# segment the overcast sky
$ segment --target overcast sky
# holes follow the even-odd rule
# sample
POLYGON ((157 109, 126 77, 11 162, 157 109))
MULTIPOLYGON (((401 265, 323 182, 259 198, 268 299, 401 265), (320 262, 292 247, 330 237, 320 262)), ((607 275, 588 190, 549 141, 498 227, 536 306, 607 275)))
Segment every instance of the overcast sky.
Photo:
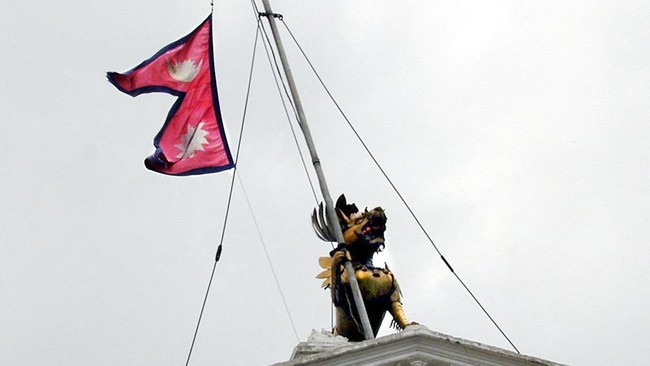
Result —
MULTIPOLYGON (((281 13, 345 112, 451 264, 522 353, 572 365, 644 365, 647 361, 650 296, 649 276, 650 198, 650 3, 646 1, 299 1, 273 0, 274 11, 281 13)), ((175 97, 160 93, 130 98, 105 81, 105 71, 126 71, 196 27, 211 12, 208 1, 49 1, 40 3, 4 0, 0 12, 0 145, 5 156, 0 161, 0 365, 181 365, 185 363, 218 244, 232 172, 193 177, 171 177, 150 172, 142 165, 175 97)), ((224 246, 190 365, 267 365, 288 359, 294 346, 314 329, 330 328, 330 294, 319 287, 317 259, 331 248, 313 235, 308 215, 315 204, 261 46, 256 64, 238 171, 244 184, 236 183, 224 246), (282 288, 295 333, 275 282, 264 247, 282 288), (264 241, 258 235, 243 191, 244 187, 264 241)), ((435 331, 507 349, 512 349, 445 266, 350 131, 285 33, 285 43, 333 196, 343 193, 360 207, 382 205, 388 214, 387 248, 375 263, 387 262, 401 283, 407 315, 435 331)), ((249 1, 216 1, 214 13, 215 62, 224 123, 233 148, 239 134, 256 24, 249 1)), ((381 334, 392 333, 385 323, 381 334)))

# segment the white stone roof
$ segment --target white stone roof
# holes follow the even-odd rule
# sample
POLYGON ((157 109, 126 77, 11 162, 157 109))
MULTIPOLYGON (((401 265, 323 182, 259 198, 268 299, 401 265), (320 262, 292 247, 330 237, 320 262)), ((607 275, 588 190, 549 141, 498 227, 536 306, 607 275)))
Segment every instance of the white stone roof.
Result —
POLYGON ((435 332, 423 326, 419 325, 409 327, 404 331, 372 340, 361 342, 347 342, 343 337, 334 337, 324 332, 319 333, 314 331, 307 342, 301 342, 295 349, 291 360, 273 365, 274 366, 295 366, 299 365, 322 366, 329 366, 333 365, 342 366, 360 365, 375 366, 476 366, 564 366, 553 362, 466 340, 435 332))

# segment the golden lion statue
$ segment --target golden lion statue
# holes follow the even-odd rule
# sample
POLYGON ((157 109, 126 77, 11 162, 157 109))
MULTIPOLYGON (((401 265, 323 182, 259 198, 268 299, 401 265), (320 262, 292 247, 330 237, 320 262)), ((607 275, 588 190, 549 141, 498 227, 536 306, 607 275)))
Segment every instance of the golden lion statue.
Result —
MULTIPOLYGON (((347 204, 345 196, 341 195, 337 201, 335 207, 344 238, 345 244, 331 251, 329 257, 321 257, 318 262, 324 270, 315 277, 323 279, 322 287, 331 289, 332 300, 336 308, 336 324, 332 333, 346 337, 349 341, 361 341, 365 339, 357 311, 353 303, 353 298, 348 280, 349 275, 344 268, 345 261, 351 261, 357 278, 372 330, 376 337, 387 310, 393 317, 392 325, 400 330, 417 323, 408 321, 404 313, 401 301, 399 286, 393 274, 388 268, 376 267, 372 264, 373 255, 384 248, 384 235, 387 220, 384 210, 380 207, 360 212, 355 204, 347 204)), ((315 208, 312 217, 312 223, 317 235, 324 241, 336 242, 326 222, 321 203, 318 214, 315 208)))

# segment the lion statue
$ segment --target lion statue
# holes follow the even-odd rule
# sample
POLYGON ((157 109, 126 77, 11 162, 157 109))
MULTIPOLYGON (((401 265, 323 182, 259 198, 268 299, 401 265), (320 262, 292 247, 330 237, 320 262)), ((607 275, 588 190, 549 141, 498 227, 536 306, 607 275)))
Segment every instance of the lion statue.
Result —
MULTIPOLYGON (((348 280, 349 275, 344 267, 345 261, 351 261, 357 278, 364 304, 367 311, 373 333, 376 337, 387 310, 392 315, 393 320, 391 325, 401 330, 410 325, 417 324, 408 320, 403 311, 400 288, 393 274, 388 268, 375 267, 372 262, 374 254, 384 249, 384 235, 387 220, 384 210, 380 207, 360 212, 355 204, 348 204, 344 195, 340 195, 336 203, 335 208, 345 242, 330 252, 330 257, 320 257, 319 264, 324 270, 315 277, 324 279, 321 287, 330 288, 333 303, 336 309, 336 323, 332 333, 346 337, 349 341, 361 341, 365 339, 348 280)), ((312 221, 315 232, 323 241, 336 242, 333 232, 326 222, 321 203, 318 214, 315 208, 312 217, 312 221)))

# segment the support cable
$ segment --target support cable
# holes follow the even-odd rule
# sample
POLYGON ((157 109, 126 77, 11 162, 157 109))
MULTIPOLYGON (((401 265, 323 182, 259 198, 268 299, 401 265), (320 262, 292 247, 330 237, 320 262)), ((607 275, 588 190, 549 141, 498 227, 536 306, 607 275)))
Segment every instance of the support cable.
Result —
POLYGON ((277 59, 267 32, 262 23, 260 14, 254 0, 251 0, 252 6, 257 18, 258 28, 262 31, 265 40, 263 43, 269 64, 271 67, 273 76, 282 104, 294 141, 300 157, 301 162, 309 183, 316 205, 318 205, 318 199, 314 185, 308 170, 304 155, 298 141, 296 133, 288 111, 283 92, 288 102, 291 106, 294 116, 298 121, 299 119, 296 109, 290 96, 280 69, 277 59))
POLYGON ((237 171, 237 177, 247 204, 262 247, 271 271, 284 306, 286 312, 292 327, 295 336, 297 341, 300 341, 296 328, 295 324, 292 317, 285 297, 283 292, 274 267, 269 254, 258 223, 248 196, 245 189, 241 176, 242 175, 237 171))
POLYGON ((246 95, 240 130, 231 181, 229 191, 228 199, 219 244, 216 251, 215 258, 204 298, 191 344, 186 361, 185 365, 188 366, 191 358, 192 353, 200 326, 202 318, 209 294, 218 262, 221 256, 226 229, 232 200, 232 196, 238 161, 241 149, 244 129, 252 80, 254 62, 255 64, 256 47, 259 36, 259 28, 256 33, 251 60, 251 65, 250 69, 246 95))
MULTIPOLYGON (((273 76, 283 108, 289 124, 298 153, 310 187, 316 206, 318 206, 318 197, 306 163, 304 155, 301 148, 287 108, 284 97, 282 95, 283 89, 294 116, 299 125, 300 118, 292 99, 284 79, 270 39, 262 22, 262 17, 267 15, 259 11, 255 0, 251 0, 251 4, 257 18, 258 27, 262 29, 266 42, 263 43, 273 76), (282 86, 281 91, 278 79, 280 79, 282 86)), ((334 328, 334 305, 330 306, 330 328, 334 328)), ((277 14, 271 14, 276 18, 283 19, 281 15, 277 14)), ((335 246, 334 243, 330 241, 330 245, 334 250, 335 246)))
POLYGON ((327 87, 304 51, 284 20, 283 17, 279 19, 284 26, 307 62, 322 86, 353 132, 361 144, 382 174, 397 195, 405 206, 419 227, 447 267, 457 279, 486 315, 507 341, 517 353, 521 354, 518 349, 496 322, 477 298, 454 270, 448 261, 443 255, 402 195, 379 163, 344 112, 327 87))
MULTIPOLYGON (((299 122, 299 117, 296 109, 288 90, 284 79, 276 56, 272 44, 260 18, 265 14, 260 12, 254 0, 250 0, 257 18, 258 28, 262 29, 266 42, 263 42, 269 63, 271 67, 272 73, 287 119, 295 143, 306 175, 317 207, 319 203, 314 185, 308 170, 306 162, 288 111, 282 91, 284 91, 285 96, 291 106, 295 119, 299 122), (280 81, 282 85, 282 90, 280 88, 280 81)), ((334 328, 334 305, 330 306, 330 328, 334 328)), ((282 15, 272 15, 282 20, 282 15)), ((330 242, 331 249, 335 248, 334 243, 330 242)))

